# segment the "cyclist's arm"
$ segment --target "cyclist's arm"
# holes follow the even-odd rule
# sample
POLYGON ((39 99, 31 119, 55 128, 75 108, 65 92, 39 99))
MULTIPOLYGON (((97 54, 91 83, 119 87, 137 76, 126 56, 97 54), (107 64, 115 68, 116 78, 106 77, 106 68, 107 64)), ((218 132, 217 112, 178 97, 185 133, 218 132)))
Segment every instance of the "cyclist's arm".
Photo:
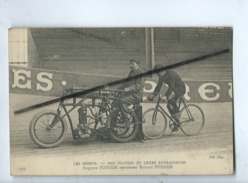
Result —
POLYGON ((175 86, 176 81, 175 80, 175 76, 173 75, 168 75, 170 76, 166 77, 165 82, 166 83, 168 84, 168 88, 165 94, 166 97, 169 97, 173 91, 175 86))
POLYGON ((157 85, 153 93, 154 95, 158 95, 162 86, 163 82, 163 79, 161 78, 160 77, 157 85))

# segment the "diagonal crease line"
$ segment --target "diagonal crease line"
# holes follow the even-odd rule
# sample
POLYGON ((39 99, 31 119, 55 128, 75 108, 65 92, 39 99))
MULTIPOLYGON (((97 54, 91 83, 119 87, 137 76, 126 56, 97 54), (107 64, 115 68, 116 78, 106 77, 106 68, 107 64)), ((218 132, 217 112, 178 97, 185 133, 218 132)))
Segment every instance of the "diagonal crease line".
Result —
POLYGON ((103 85, 101 85, 94 87, 93 88, 78 92, 68 95, 64 96, 51 100, 41 103, 30 106, 26 108, 21 109, 14 112, 15 116, 17 114, 19 114, 42 107, 58 102, 64 100, 80 96, 88 94, 94 91, 100 90, 105 88, 108 87, 120 84, 131 80, 140 78, 151 75, 155 73, 157 73, 161 71, 171 69, 188 64, 203 60, 207 58, 208 58, 219 55, 229 52, 229 49, 225 49, 220 51, 219 51, 197 57, 180 62, 166 66, 165 67, 153 70, 151 70, 141 74, 133 76, 133 77, 126 78, 108 83, 103 85))

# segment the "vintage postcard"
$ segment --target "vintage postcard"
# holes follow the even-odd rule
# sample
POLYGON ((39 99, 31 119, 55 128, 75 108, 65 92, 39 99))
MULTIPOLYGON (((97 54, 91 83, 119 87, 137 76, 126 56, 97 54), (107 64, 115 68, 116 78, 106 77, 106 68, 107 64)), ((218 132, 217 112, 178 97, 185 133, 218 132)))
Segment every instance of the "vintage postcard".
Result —
POLYGON ((122 27, 117 28, 13 28, 9 30, 9 61, 10 155, 11 175, 169 175, 228 175, 234 173, 234 138, 232 70, 232 40, 233 30, 229 27, 205 27, 171 28, 167 27, 137 28, 122 27))

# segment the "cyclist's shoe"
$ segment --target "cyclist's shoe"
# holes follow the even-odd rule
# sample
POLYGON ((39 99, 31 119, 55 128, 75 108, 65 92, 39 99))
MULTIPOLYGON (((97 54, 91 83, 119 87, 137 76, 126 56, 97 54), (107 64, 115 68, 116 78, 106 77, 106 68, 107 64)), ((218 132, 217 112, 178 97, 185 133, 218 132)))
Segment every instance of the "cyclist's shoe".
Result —
POLYGON ((174 125, 174 128, 173 126, 172 131, 178 131, 178 125, 174 125))
POLYGON ((173 125, 172 131, 178 131, 179 123, 179 121, 180 123, 179 118, 174 118, 175 121, 173 125))

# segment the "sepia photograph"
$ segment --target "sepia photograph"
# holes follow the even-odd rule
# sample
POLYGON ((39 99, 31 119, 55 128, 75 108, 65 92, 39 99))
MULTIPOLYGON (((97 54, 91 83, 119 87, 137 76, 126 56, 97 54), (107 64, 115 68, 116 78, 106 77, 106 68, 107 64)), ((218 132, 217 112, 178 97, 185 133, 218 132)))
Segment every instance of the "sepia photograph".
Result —
POLYGON ((12 176, 37 175, 188 175, 230 175, 234 173, 234 146, 233 81, 233 29, 229 27, 107 27, 86 28, 11 28, 8 33, 9 53, 9 64, 10 172, 12 176))

